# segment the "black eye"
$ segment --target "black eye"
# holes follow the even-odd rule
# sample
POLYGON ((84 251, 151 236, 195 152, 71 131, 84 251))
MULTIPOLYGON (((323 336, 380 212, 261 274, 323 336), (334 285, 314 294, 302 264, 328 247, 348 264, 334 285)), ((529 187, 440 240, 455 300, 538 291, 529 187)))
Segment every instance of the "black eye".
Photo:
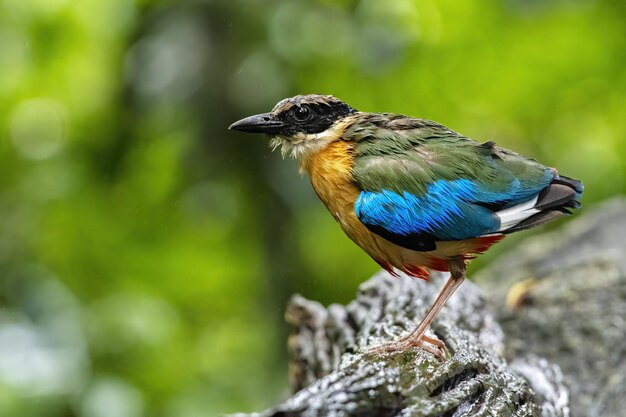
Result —
POLYGON ((294 117, 299 121, 304 121, 308 120, 311 114, 311 113, 310 109, 306 106, 299 106, 301 107, 296 107, 294 110, 294 117))

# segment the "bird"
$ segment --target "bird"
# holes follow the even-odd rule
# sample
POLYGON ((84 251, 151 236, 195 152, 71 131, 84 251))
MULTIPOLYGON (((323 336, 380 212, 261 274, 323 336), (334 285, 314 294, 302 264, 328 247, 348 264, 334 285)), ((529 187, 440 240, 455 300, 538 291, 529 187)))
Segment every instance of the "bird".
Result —
POLYGON ((247 133, 261 133, 269 136, 270 147, 296 159, 301 173, 308 174, 314 191, 349 238, 385 270, 397 278, 399 270, 414 278, 428 279, 430 270, 450 272, 449 277, 427 313, 413 331, 397 340, 372 347, 369 352, 393 352, 418 348, 432 353, 439 358, 445 357, 447 350, 441 339, 426 336, 426 331, 449 298, 466 278, 466 264, 509 234, 539 226, 565 215, 580 207, 584 187, 581 181, 560 174, 556 169, 497 145, 494 141, 478 142, 434 121, 391 113, 361 112, 332 95, 307 94, 280 100, 270 112, 246 117, 230 125, 229 129, 247 133))

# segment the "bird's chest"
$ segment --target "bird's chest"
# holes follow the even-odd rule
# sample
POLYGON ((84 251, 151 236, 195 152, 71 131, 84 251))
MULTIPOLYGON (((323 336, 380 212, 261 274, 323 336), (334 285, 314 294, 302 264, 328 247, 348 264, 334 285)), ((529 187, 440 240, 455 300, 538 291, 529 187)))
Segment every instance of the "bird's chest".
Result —
POLYGON ((313 155, 309 156, 302 164, 302 168, 308 173, 314 190, 333 216, 344 228, 348 234, 360 223, 354 212, 354 204, 360 191, 353 180, 352 173, 353 158, 352 153, 352 143, 343 141, 338 141, 330 144, 326 147, 313 155))

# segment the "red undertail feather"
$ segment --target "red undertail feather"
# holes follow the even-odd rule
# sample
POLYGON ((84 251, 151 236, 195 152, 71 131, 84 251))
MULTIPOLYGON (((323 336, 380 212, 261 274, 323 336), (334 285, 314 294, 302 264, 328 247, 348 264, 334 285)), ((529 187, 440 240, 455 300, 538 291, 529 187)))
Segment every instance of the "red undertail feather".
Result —
POLYGON ((448 267, 447 261, 443 259, 439 259, 437 258, 432 260, 428 266, 429 268, 437 271, 441 271, 445 272, 449 270, 448 267))
POLYGON ((465 259, 472 259, 477 255, 481 254, 487 250, 493 245, 497 243, 503 239, 506 236, 502 234, 494 234, 490 235, 486 235, 473 239, 475 243, 472 248, 470 253, 467 254, 472 257, 468 257, 465 259))
POLYGON ((405 273, 413 277, 423 279, 427 281, 429 280, 429 274, 430 276, 428 269, 425 268, 420 266, 412 265, 404 265, 403 270, 405 273))
MULTIPOLYGON (((479 237, 466 241, 467 245, 467 250, 460 255, 465 261, 473 259, 478 255, 486 251, 493 245, 503 239, 506 236, 502 234, 494 234, 479 237)), ((447 260, 440 258, 432 258, 427 266, 431 269, 438 271, 449 271, 447 260)))
POLYGON ((400 277, 394 269, 392 265, 385 261, 384 260, 374 259, 379 265, 391 275, 394 277, 398 278, 400 277))
MULTIPOLYGON (((465 246, 464 252, 459 254, 464 260, 470 260, 489 249, 493 245, 503 239, 506 236, 502 234, 493 234, 471 239, 462 242, 465 246)), ((429 269, 440 271, 449 271, 448 263, 446 259, 432 257, 427 265, 422 266, 416 265, 406 264, 402 266, 401 270, 408 275, 417 278, 429 280, 429 269)), ((399 277, 393 266, 385 260, 376 259, 377 263, 394 277, 399 277)))

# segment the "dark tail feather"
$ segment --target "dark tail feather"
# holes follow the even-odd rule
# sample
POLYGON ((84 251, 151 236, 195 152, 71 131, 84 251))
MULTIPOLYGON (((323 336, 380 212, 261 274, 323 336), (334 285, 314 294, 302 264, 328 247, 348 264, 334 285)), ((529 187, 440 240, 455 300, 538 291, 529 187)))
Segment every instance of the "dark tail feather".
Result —
POLYGON ((582 204, 578 201, 584 190, 583 182, 567 177, 561 176, 557 176, 552 183, 542 190, 539 195, 534 208, 542 211, 535 214, 506 230, 504 233, 510 233, 531 228, 549 222, 558 218, 565 214, 571 214, 570 209, 578 209, 582 204))
POLYGON ((582 182, 578 180, 569 177, 563 176, 557 176, 552 182, 552 184, 560 184, 565 185, 575 190, 576 194, 576 198, 580 198, 584 191, 584 186, 582 182))
POLYGON ((538 197, 537 203, 536 203, 534 208, 542 211, 554 207, 561 206, 575 200, 576 195, 576 191, 568 186, 563 184, 558 184, 552 183, 541 191, 538 197))

